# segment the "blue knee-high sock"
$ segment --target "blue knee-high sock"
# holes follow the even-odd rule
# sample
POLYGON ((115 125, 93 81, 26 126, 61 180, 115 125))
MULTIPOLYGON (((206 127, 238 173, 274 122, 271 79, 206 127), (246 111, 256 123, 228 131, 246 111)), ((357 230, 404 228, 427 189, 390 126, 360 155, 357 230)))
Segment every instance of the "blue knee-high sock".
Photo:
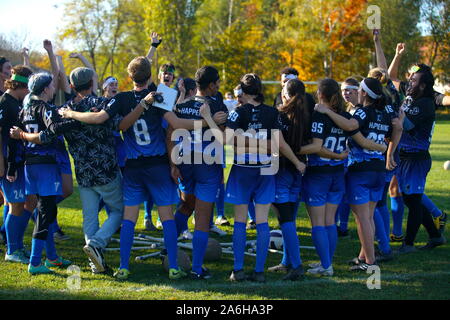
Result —
POLYGON ((41 264, 42 252, 45 246, 46 242, 47 241, 43 240, 33 238, 32 241, 32 247, 30 261, 31 265, 35 266, 39 266, 41 264))
POLYGON ((248 206, 248 216, 250 220, 254 221, 256 220, 255 215, 255 205, 253 201, 250 201, 249 205, 248 206))
POLYGON ((192 271, 196 272, 198 274, 202 274, 202 265, 208 242, 209 234, 208 232, 204 232, 199 230, 195 230, 193 235, 192 246, 193 244, 192 265, 192 271))
POLYGON ((45 246, 47 259, 52 260, 52 261, 58 259, 58 256, 56 252, 56 249, 53 235, 56 231, 58 227, 56 221, 49 225, 49 230, 46 242, 45 241, 45 246))
POLYGON ((391 248, 390 246, 388 233, 386 233, 385 228, 384 222, 380 211, 379 208, 375 208, 374 217, 375 231, 375 235, 378 241, 380 250, 383 252, 381 253, 387 254, 391 252, 391 248))
POLYGON ((152 216, 152 212, 151 214, 153 207, 153 200, 151 198, 146 201, 144 201, 144 209, 145 213, 144 215, 144 219, 149 220, 151 220, 152 216))
POLYGON ((283 254, 281 262, 282 265, 287 266, 291 266, 291 261, 289 256, 288 245, 287 245, 285 237, 283 235, 283 254))
POLYGON ((287 252, 289 256, 289 259, 293 268, 296 268, 301 265, 301 262, 298 236, 297 236, 295 224, 294 222, 284 222, 281 226, 283 236, 283 240, 284 244, 288 248, 287 252))
POLYGON ((338 207, 336 214, 336 218, 338 219, 339 223, 339 230, 343 231, 344 232, 348 230, 348 223, 350 211, 350 207, 348 203, 341 202, 341 203, 338 207))
POLYGON ((242 270, 244 266, 244 259, 246 244, 246 224, 242 222, 234 222, 233 240, 234 264, 234 270, 237 271, 242 270))
POLYGON ((270 240, 270 231, 268 223, 261 223, 256 225, 257 234, 256 261, 255 268, 255 272, 263 272, 268 252, 270 240))
POLYGON ((184 231, 188 229, 188 222, 189 216, 183 214, 177 210, 174 216, 176 227, 177 232, 177 236, 181 234, 184 231))
POLYGON ((6 225, 5 227, 7 217, 9 214, 9 207, 8 205, 4 205, 3 212, 3 223, 0 229, 0 232, 5 233, 6 233, 6 225))
POLYGON ((135 223, 129 220, 123 220, 120 233, 120 268, 129 269, 129 260, 134 238, 135 223))
POLYGON ((338 239, 337 230, 337 226, 335 225, 331 225, 325 227, 328 238, 329 246, 330 262, 332 265, 334 255, 336 248, 338 239))
POLYGON ((382 218, 384 225, 384 230, 386 234, 387 237, 389 237, 390 231, 390 214, 387 205, 383 205, 385 206, 376 207, 376 208, 379 212, 382 218))
POLYGON ((330 256, 329 244, 328 237, 325 226, 315 226, 313 227, 312 228, 312 238, 316 251, 320 258, 322 267, 326 269, 331 265, 330 256))
POLYGON ((163 222, 162 221, 163 228, 164 244, 167 250, 169 263, 169 268, 178 269, 177 258, 177 232, 176 225, 174 220, 167 220, 163 222))
POLYGON ((11 215, 13 214, 8 214, 7 219, 6 217, 5 227, 7 239, 7 248, 8 254, 12 254, 13 253, 18 249, 19 249, 19 239, 18 241, 20 230, 21 223, 21 219, 19 216, 11 215))
POLYGON ((19 249, 21 249, 24 247, 23 242, 24 235, 26 230, 28 226, 29 221, 32 214, 31 212, 25 209, 22 214, 21 218, 21 222, 20 226, 18 242, 19 242, 19 249))
POLYGON ((217 217, 224 217, 224 199, 225 189, 224 184, 221 184, 219 188, 218 194, 216 198, 216 202, 215 202, 217 213, 217 217))
POLYGON ((403 198, 404 197, 401 196, 397 197, 391 197, 390 199, 391 203, 391 207, 393 224, 393 231, 392 231, 395 236, 401 236, 402 234, 402 227, 404 211, 404 205, 403 198))
POLYGON ((435 218, 439 217, 442 215, 442 211, 436 206, 426 194, 423 194, 422 199, 422 203, 425 207, 432 215, 435 218))

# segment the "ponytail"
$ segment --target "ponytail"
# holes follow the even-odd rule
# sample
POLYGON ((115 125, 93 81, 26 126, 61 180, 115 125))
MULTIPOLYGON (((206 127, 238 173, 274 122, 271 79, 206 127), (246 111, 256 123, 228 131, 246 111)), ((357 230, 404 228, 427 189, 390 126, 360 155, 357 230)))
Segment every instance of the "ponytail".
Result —
POLYGON ((344 99, 342 96, 341 90, 339 85, 334 79, 327 78, 320 81, 318 87, 318 91, 322 94, 333 109, 338 113, 346 111, 346 104, 344 99))

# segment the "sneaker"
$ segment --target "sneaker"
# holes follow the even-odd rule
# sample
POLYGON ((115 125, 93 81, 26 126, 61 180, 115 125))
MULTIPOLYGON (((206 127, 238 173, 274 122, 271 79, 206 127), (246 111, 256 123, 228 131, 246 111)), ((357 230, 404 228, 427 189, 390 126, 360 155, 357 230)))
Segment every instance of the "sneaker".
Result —
POLYGON ((252 220, 248 220, 250 221, 247 224, 246 229, 249 230, 256 229, 256 222, 252 220))
POLYGON ((229 280, 233 282, 239 282, 247 280, 247 276, 245 275, 244 270, 239 270, 237 271, 233 270, 230 275, 229 280))
POLYGON ((224 236, 227 235, 227 232, 218 228, 216 225, 212 225, 214 226, 211 226, 209 231, 211 234, 211 232, 216 234, 220 236, 224 236))
POLYGON ((290 269, 289 267, 284 265, 280 263, 280 264, 268 268, 268 271, 273 272, 283 272, 288 273, 290 269))
POLYGON ((375 257, 377 263, 383 262, 387 262, 393 260, 394 258, 394 256, 392 250, 390 252, 386 254, 380 251, 375 257))
POLYGON ((162 222, 158 219, 156 222, 156 229, 160 230, 164 229, 163 228, 162 222))
POLYGON ((368 264, 364 262, 363 262, 359 264, 351 267, 350 268, 351 271, 362 271, 366 272, 370 266, 375 266, 378 264, 368 264))
POLYGON ((222 216, 218 217, 215 221, 215 224, 218 226, 230 226, 230 222, 225 218, 227 217, 222 216))
POLYGON ((348 264, 352 266, 355 265, 357 265, 361 263, 365 263, 365 260, 359 259, 359 257, 356 257, 346 262, 348 263, 348 264))
POLYGON ((83 250, 90 259, 91 261, 94 265, 98 273, 101 273, 105 271, 105 263, 101 248, 99 248, 89 245, 84 245, 83 250))
POLYGON ((192 240, 193 238, 193 234, 188 230, 186 230, 182 232, 178 238, 178 241, 183 240, 192 240))
POLYGON ((296 268, 291 268, 287 274, 287 275, 282 278, 282 280, 286 281, 287 280, 295 281, 300 280, 303 278, 304 278, 304 271, 302 265, 300 265, 296 268))
POLYGON ((262 283, 266 282, 266 281, 265 277, 264 272, 258 272, 254 271, 247 276, 247 280, 254 282, 257 282, 262 283))
POLYGON ((202 273, 200 274, 196 273, 198 272, 192 271, 190 272, 190 276, 192 280, 204 280, 212 278, 212 276, 207 268, 203 267, 202 268, 202 273))
POLYGON ((28 267, 28 271, 31 275, 44 274, 50 274, 55 273, 50 269, 45 266, 46 265, 41 264, 38 266, 34 266, 31 264, 29 264, 28 267))
POLYGON ((309 267, 315 269, 313 268, 317 268, 321 266, 321 263, 319 262, 315 263, 312 263, 308 264, 309 267))
POLYGON ((100 272, 99 272, 95 266, 95 265, 89 257, 89 265, 91 269, 92 274, 96 275, 99 274, 112 274, 112 271, 110 267, 106 264, 104 266, 104 271, 100 272))
POLYGON ((407 245, 403 243, 401 247, 395 252, 398 254, 406 254, 414 252, 418 251, 417 250, 414 246, 408 245, 407 245))
POLYGON ((144 229, 147 231, 156 231, 157 229, 154 225, 151 219, 144 219, 144 229))
POLYGON ((390 234, 390 241, 393 242, 403 242, 404 240, 404 235, 397 236, 393 234, 390 234))
POLYGON ((173 280, 177 280, 183 278, 187 276, 187 273, 182 270, 181 269, 181 268, 176 269, 172 268, 170 268, 169 271, 169 279, 173 280))
POLYGON ((350 235, 348 230, 342 230, 338 228, 337 230, 338 234, 338 237, 342 239, 345 239, 350 238, 350 235))
POLYGON ((28 264, 30 263, 29 258, 27 258, 21 250, 17 250, 10 254, 5 253, 5 261, 11 262, 15 262, 19 263, 28 264))
POLYGON ((129 270, 124 268, 120 268, 112 275, 119 280, 124 280, 128 279, 128 278, 130 274, 129 270))
POLYGON ((45 266, 49 268, 54 267, 65 268, 71 265, 73 263, 69 260, 65 259, 61 257, 59 257, 55 260, 51 260, 47 259, 45 261, 45 266))
POLYGON ((316 268, 312 268, 307 270, 308 273, 317 275, 328 276, 333 276, 334 271, 332 265, 325 269, 321 265, 316 268))
POLYGON ((419 247, 420 250, 430 250, 436 247, 444 244, 447 242, 445 238, 445 237, 442 236, 438 238, 430 238, 428 242, 425 246, 419 247))
POLYGON ((55 242, 70 240, 70 236, 67 235, 60 229, 53 234, 55 242))
POLYGON ((29 259, 31 257, 31 253, 30 250, 26 249, 26 247, 24 247, 20 249, 17 250, 20 250, 24 255, 26 257, 29 259))

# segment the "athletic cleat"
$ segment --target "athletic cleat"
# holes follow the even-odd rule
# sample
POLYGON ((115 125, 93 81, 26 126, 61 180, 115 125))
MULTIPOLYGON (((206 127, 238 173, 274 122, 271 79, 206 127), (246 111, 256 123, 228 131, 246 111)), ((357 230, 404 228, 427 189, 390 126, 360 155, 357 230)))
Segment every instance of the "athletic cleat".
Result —
POLYGON ((288 273, 290 269, 289 267, 284 265, 280 263, 281 264, 275 265, 277 266, 269 267, 268 270, 270 272, 283 272, 288 273))
POLYGON ((22 250, 17 250, 10 254, 5 253, 5 261, 10 262, 15 262, 19 263, 28 264, 30 263, 29 258, 25 256, 25 255, 22 250))
POLYGON ((233 282, 239 282, 247 280, 247 276, 245 275, 244 270, 239 270, 237 271, 233 270, 230 275, 229 280, 233 282))
POLYGON ((48 268, 56 267, 61 268, 65 268, 71 265, 73 263, 69 260, 61 258, 63 257, 59 257, 55 260, 51 260, 47 259, 45 261, 45 266, 48 268))
POLYGON ((200 274, 196 273, 198 272, 192 271, 190 272, 190 276, 192 280, 204 280, 212 278, 212 276, 207 268, 203 267, 202 268, 202 273, 200 274))
POLYGON ((215 220, 215 224, 218 226, 230 226, 230 222, 225 218, 227 217, 222 216, 220 217, 219 217, 215 220))
POLYGON ((262 283, 266 282, 266 281, 265 277, 264 272, 258 272, 254 271, 247 276, 247 280, 254 282, 257 282, 262 283))
POLYGON ((324 276, 333 276, 334 272, 332 265, 331 265, 326 269, 324 268, 320 265, 319 267, 315 268, 308 269, 307 272, 310 274, 312 274, 324 276))
POLYGON ((70 240, 70 236, 67 235, 60 229, 53 234, 55 242, 70 240))
POLYGON ((34 266, 31 264, 29 264, 28 267, 28 271, 31 275, 44 274, 50 274, 55 273, 50 269, 45 266, 46 265, 41 264, 38 266, 34 266))
POLYGON ((361 263, 357 265, 355 265, 351 267, 350 268, 351 271, 367 271, 369 267, 373 266, 377 266, 377 264, 368 264, 364 262, 361 263))
POLYGON ((193 234, 188 230, 186 230, 182 232, 178 238, 178 241, 183 240, 192 240, 193 238, 193 234))
POLYGON ((445 238, 445 237, 442 236, 438 238, 430 238, 426 245, 418 248, 421 250, 430 250, 438 246, 440 246, 446 243, 447 242, 445 238))
POLYGON ((256 229, 256 222, 252 220, 248 220, 250 221, 247 224, 246 229, 249 230, 256 229))
POLYGON ((216 234, 220 236, 224 236, 227 235, 227 232, 218 228, 216 225, 212 225, 214 226, 211 226, 209 232, 215 233, 216 234))
POLYGON ((394 254, 393 256, 392 250, 387 254, 385 254, 380 251, 375 257, 377 263, 383 262, 387 262, 393 260, 394 258, 394 254))
POLYGON ((99 248, 89 245, 84 245, 83 250, 90 259, 90 260, 94 265, 98 273, 101 273, 105 271, 105 263, 101 248, 99 248))
POLYGON ((173 280, 177 280, 183 278, 187 276, 187 273, 182 270, 179 267, 178 269, 170 268, 169 271, 169 279, 173 280))
POLYGON ((157 229, 154 225, 151 219, 144 219, 144 229, 147 231, 156 231, 157 229))
POLYGON ((338 228, 337 230, 338 234, 338 237, 342 239, 345 239, 350 238, 350 235, 348 230, 345 230, 343 231, 338 228))
POLYGON ((160 230, 164 229, 163 228, 162 222, 158 219, 156 222, 156 229, 160 230))
POLYGON ((404 240, 404 235, 397 236, 393 234, 390 234, 390 241, 393 242, 403 242, 404 240))
POLYGON ((109 269, 109 266, 105 264, 104 267, 104 271, 100 272, 99 272, 90 258, 89 259, 89 265, 91 269, 92 274, 96 275, 97 274, 112 274, 112 271, 110 267, 109 269))
POLYGON ((124 280, 128 279, 128 278, 130 274, 129 270, 124 268, 120 268, 112 275, 119 280, 124 280))
POLYGON ((300 265, 296 268, 293 268, 289 270, 288 274, 281 279, 283 280, 289 280, 293 281, 302 280, 304 277, 304 271, 302 265, 300 265))
POLYGON ((361 263, 365 263, 365 260, 359 259, 359 257, 356 257, 351 260, 347 261, 348 264, 352 266, 357 265, 361 263))
POLYGON ((417 250, 412 244, 412 246, 410 245, 402 244, 402 246, 395 252, 398 254, 406 254, 414 252, 418 251, 417 250))

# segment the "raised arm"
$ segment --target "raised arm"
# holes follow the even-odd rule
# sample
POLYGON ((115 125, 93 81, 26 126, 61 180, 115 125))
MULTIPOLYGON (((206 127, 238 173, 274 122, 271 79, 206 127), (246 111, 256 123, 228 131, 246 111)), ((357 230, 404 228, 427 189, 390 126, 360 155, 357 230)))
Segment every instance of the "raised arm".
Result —
POLYGON ((71 92, 71 90, 69 82, 66 75, 64 66, 63 62, 62 57, 58 55, 57 58, 57 62, 59 70, 59 79, 60 89, 62 89, 65 93, 70 94, 71 92))
POLYGON ((24 47, 21 52, 23 57, 23 63, 25 66, 29 67, 31 66, 30 64, 29 49, 25 47, 24 47))
POLYGON ((387 64, 385 56, 381 45, 380 34, 380 30, 376 29, 374 29, 373 38, 375 46, 376 57, 377 61, 377 66, 382 69, 387 70, 387 64))
POLYGON ((55 54, 54 53, 52 44, 50 40, 44 40, 43 45, 48 54, 52 70, 53 80, 56 86, 56 83, 58 78, 59 70, 55 54))
POLYGON ((98 81, 99 81, 97 72, 96 71, 91 63, 83 54, 74 52, 69 55, 70 58, 74 58, 78 59, 82 62, 84 66, 93 70, 94 71, 93 82, 93 87, 92 92, 95 94, 97 94, 98 88, 98 81))
POLYGON ((152 42, 147 54, 147 56, 146 56, 149 61, 152 62, 152 59, 156 51, 157 47, 161 44, 162 40, 162 38, 156 32, 152 32, 151 34, 151 38, 152 42))
POLYGON ((396 47, 396 53, 389 67, 388 71, 389 77, 393 82, 397 89, 399 89, 400 80, 398 76, 398 72, 401 59, 401 58, 405 52, 405 44, 403 43, 398 43, 396 47))

